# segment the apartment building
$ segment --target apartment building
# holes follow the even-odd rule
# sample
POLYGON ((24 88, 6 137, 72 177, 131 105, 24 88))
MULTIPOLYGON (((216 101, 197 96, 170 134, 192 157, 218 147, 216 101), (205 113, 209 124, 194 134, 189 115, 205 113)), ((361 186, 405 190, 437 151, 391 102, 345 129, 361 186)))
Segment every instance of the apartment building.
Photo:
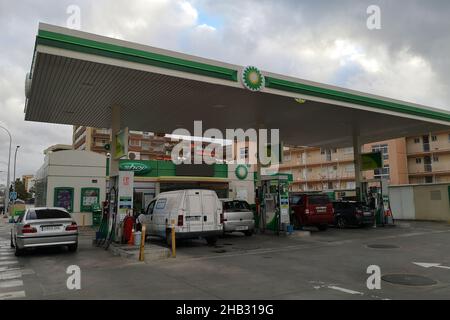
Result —
MULTIPOLYGON (((362 147, 362 152, 370 152, 381 151, 383 160, 383 168, 363 172, 363 180, 384 179, 391 185, 426 183, 450 182, 450 130, 445 132, 431 133, 423 136, 407 137, 367 144, 362 147)), ((290 147, 284 149, 284 161, 280 168, 281 172, 293 174, 294 182, 290 188, 294 191, 317 191, 340 190, 350 190, 355 188, 355 178, 353 148, 333 148, 325 149, 310 147, 290 147)))
POLYGON ((425 135, 406 138, 407 165, 408 169, 409 183, 413 184, 422 183, 446 183, 450 182, 450 131, 444 131, 425 135))
MULTIPOLYGON (((128 151, 134 153, 136 160, 170 160, 170 152, 176 142, 174 142, 163 134, 157 134, 149 132, 134 131, 129 130, 129 142, 128 151)), ((73 149, 91 151, 104 154, 106 155, 109 151, 107 147, 111 142, 111 130, 80 126, 74 126, 73 133, 73 149)))

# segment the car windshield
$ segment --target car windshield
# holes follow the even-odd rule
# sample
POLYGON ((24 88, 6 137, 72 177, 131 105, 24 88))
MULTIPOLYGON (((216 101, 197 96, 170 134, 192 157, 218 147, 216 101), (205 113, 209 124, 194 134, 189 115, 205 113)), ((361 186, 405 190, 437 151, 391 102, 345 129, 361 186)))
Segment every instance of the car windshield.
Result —
POLYGON ((330 203, 328 196, 324 195, 315 195, 309 197, 309 204, 312 205, 326 205, 330 203))
POLYGON ((37 210, 33 210, 28 213, 27 220, 35 220, 52 219, 56 219, 71 218, 70 214, 67 212, 62 210, 54 209, 41 209, 37 210))
POLYGON ((224 206, 223 207, 225 211, 249 211, 251 210, 249 204, 245 201, 226 201, 228 202, 224 202, 224 206))

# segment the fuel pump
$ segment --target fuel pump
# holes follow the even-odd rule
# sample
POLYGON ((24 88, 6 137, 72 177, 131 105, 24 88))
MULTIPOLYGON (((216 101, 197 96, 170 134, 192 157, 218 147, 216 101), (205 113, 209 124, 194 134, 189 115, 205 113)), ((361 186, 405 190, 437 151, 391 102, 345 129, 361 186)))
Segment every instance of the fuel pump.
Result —
POLYGON ((284 175, 275 175, 271 176, 261 176, 260 195, 260 199, 261 203, 260 208, 260 228, 262 231, 269 230, 274 232, 278 235, 280 231, 285 232, 287 231, 287 226, 290 225, 289 210, 289 184, 288 177, 284 175))

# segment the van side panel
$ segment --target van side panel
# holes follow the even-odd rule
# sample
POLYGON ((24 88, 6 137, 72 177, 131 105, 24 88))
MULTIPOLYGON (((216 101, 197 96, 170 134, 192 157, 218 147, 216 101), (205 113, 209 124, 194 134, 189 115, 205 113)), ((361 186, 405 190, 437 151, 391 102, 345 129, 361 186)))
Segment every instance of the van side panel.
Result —
POLYGON ((203 202, 203 214, 202 218, 203 226, 203 231, 208 231, 217 230, 218 215, 217 208, 218 210, 217 201, 217 195, 211 192, 207 191, 202 191, 203 202))
POLYGON ((186 205, 185 222, 189 232, 198 232, 202 231, 202 203, 200 191, 196 190, 188 190, 186 193, 186 205))

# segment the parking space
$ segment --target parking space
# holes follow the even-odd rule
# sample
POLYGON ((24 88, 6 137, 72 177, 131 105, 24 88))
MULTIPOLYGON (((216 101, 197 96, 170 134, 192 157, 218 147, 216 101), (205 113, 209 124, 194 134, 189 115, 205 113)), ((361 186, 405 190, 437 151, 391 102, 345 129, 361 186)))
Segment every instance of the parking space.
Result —
MULTIPOLYGON (((421 222, 397 222, 395 227, 330 229, 324 232, 312 228, 286 236, 257 233, 250 237, 237 232, 221 237, 215 246, 208 246, 204 240, 178 241, 177 246, 177 257, 160 260, 147 259, 144 263, 114 256, 109 252, 92 245, 92 234, 84 232, 80 238, 79 250, 75 253, 57 249, 34 250, 19 258, 6 254, 7 224, 1 228, 3 243, 2 252, 20 272, 20 277, 12 279, 2 279, 2 293, 20 292, 21 296, 4 296, 8 299, 17 298, 71 298, 174 299, 178 298, 201 299, 405 299, 447 299, 450 295, 450 256, 450 225, 443 223, 421 222), (78 265, 82 271, 81 290, 69 290, 66 285, 67 277, 66 268, 71 265, 78 265), (371 265, 378 266, 384 279, 401 284, 381 280, 381 289, 369 290, 366 284, 368 277, 367 268, 371 265)), ((150 243, 164 245, 161 241, 152 239, 150 243)))

